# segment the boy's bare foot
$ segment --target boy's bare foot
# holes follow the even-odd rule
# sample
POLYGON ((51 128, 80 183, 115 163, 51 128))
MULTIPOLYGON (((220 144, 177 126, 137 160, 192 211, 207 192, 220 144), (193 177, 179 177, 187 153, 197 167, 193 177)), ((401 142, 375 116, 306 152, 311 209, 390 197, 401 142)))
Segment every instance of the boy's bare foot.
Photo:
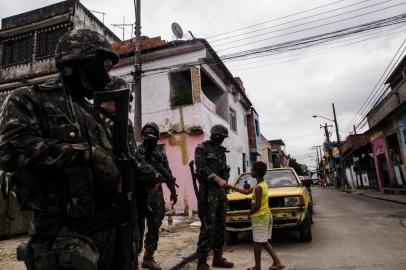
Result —
POLYGON ((285 266, 281 264, 277 265, 273 265, 268 269, 271 270, 280 270, 285 268, 287 266, 285 266))

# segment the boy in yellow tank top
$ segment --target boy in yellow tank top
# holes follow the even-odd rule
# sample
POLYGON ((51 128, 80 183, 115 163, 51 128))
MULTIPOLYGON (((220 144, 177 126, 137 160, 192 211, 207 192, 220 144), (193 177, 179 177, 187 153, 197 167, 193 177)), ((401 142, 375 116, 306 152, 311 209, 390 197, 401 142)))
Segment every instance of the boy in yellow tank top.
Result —
POLYGON ((242 189, 229 185, 228 187, 239 192, 247 195, 253 193, 252 198, 251 209, 248 215, 250 216, 252 224, 252 231, 254 246, 255 266, 247 269, 248 270, 261 270, 261 250, 263 246, 273 259, 273 265, 268 269, 284 269, 285 267, 281 262, 275 251, 269 241, 272 235, 272 217, 268 203, 268 187, 266 182, 264 179, 267 169, 267 165, 262 161, 258 161, 253 164, 251 172, 251 176, 257 180, 257 185, 249 189, 242 189))

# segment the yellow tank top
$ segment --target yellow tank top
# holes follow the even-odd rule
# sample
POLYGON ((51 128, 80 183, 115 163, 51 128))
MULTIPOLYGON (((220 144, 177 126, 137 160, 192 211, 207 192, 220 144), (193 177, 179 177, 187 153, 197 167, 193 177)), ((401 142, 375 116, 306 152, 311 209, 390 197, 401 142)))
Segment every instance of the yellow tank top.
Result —
POLYGON ((256 201, 255 189, 259 186, 262 190, 261 202, 261 206, 259 210, 253 214, 251 215, 254 217, 260 216, 264 214, 269 213, 270 209, 269 210, 268 199, 268 187, 266 181, 263 181, 255 186, 254 188, 254 192, 253 192, 251 205, 255 205, 256 201))

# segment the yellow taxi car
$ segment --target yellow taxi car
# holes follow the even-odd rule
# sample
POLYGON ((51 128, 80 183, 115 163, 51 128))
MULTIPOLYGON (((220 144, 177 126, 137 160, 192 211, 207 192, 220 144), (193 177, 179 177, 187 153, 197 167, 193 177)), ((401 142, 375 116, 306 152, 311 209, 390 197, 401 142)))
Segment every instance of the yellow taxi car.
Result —
MULTIPOLYGON (((311 183, 306 181, 300 181, 294 169, 290 168, 280 168, 276 169, 268 169, 265 178, 268 186, 269 200, 269 204, 273 219, 273 228, 288 228, 300 230, 300 241, 309 242, 312 240, 311 228, 312 220, 312 200, 310 195, 306 186, 310 187, 311 183)), ((228 210, 226 214, 226 241, 231 242, 235 242, 240 232, 252 230, 250 220, 247 214, 251 208, 251 201, 252 195, 245 195, 234 191, 227 194, 228 206, 228 210)), ((248 189, 256 184, 256 179, 252 178, 250 173, 242 173, 235 181, 232 185, 242 188, 248 189)))

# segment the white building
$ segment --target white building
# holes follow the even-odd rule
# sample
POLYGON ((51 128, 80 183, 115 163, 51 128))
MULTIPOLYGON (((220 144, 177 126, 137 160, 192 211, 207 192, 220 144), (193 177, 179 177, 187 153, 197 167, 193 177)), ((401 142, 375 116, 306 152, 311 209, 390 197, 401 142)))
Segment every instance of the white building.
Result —
POLYGON ((54 55, 56 44, 60 37, 71 29, 91 29, 102 34, 111 42, 116 42, 121 40, 99 20, 84 6, 77 0, 67 0, 55 4, 8 17, 2 19, 2 23, 0 31, 0 105, 10 91, 22 86, 36 84, 40 84, 46 81, 57 77, 58 72, 55 66, 54 55))
MULTIPOLYGON (((250 152, 247 128, 247 114, 251 113, 251 104, 242 87, 233 77, 206 40, 200 39, 195 39, 187 41, 178 41, 166 42, 156 39, 143 39, 142 61, 144 73, 142 79, 142 124, 152 121, 158 124, 163 135, 159 143, 164 145, 172 171, 177 180, 180 187, 178 191, 179 195, 178 210, 184 210, 190 207, 196 209, 195 196, 193 192, 191 176, 188 165, 190 161, 194 159, 194 150, 197 145, 210 137, 210 128, 216 124, 224 124, 229 130, 229 137, 224 144, 228 149, 227 158, 228 163, 231 168, 230 180, 234 180, 240 172, 249 167, 249 160, 250 152)), ((134 47, 132 42, 127 41, 114 45, 116 51, 123 57, 113 70, 111 74, 125 78, 131 83, 134 60, 132 51, 134 47)))

